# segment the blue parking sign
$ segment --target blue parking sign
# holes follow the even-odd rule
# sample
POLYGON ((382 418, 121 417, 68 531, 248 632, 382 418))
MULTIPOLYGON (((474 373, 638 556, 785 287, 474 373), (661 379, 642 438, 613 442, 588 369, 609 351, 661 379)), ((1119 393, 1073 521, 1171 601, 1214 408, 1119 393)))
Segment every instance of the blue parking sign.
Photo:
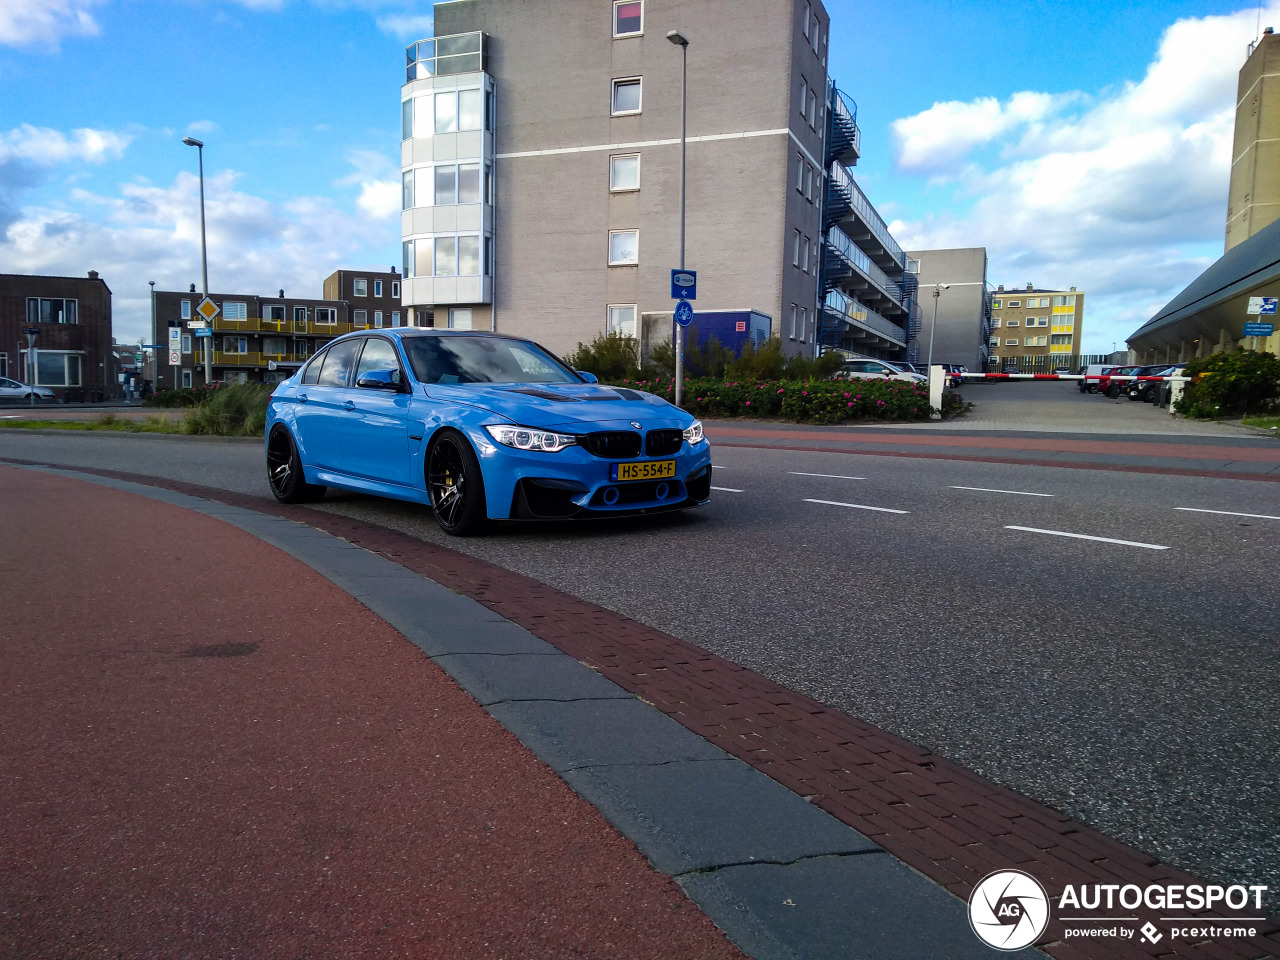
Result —
POLYGON ((696 282, 697 276, 696 271, 677 269, 672 269, 671 274, 671 298, 679 300, 696 300, 696 282))
POLYGON ((681 299, 676 306, 674 316, 675 322, 686 327, 690 324, 694 316, 694 312, 691 305, 688 300, 681 299))

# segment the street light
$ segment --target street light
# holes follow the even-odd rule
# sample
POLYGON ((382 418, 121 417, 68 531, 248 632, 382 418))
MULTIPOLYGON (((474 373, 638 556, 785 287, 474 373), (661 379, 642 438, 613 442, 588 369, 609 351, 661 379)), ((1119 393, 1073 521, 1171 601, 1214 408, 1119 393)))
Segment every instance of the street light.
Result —
POLYGON ((941 291, 949 288, 950 284, 939 283, 934 285, 933 298, 934 298, 933 319, 931 324, 927 360, 927 368, 930 372, 931 377, 934 338, 936 327, 938 304, 941 291))
MULTIPOLYGON (((686 204, 686 159, 687 137, 687 54, 689 42, 685 36, 678 31, 673 30, 665 34, 668 40, 682 49, 681 119, 680 210, 680 271, 685 270, 686 242, 685 224, 686 204)), ((683 401, 683 376, 684 370, 682 329, 673 316, 673 343, 675 355, 675 387, 674 402, 677 407, 681 406, 683 401)))
MULTIPOLYGON (((197 148, 199 157, 201 235, 203 294, 204 298, 208 298, 207 252, 205 218, 205 209, 203 167, 203 142, 192 137, 186 137, 182 139, 183 144, 197 148)), ((206 386, 212 383, 212 352, 213 344, 212 329, 210 335, 203 338, 206 342, 205 357, 205 380, 206 386)))

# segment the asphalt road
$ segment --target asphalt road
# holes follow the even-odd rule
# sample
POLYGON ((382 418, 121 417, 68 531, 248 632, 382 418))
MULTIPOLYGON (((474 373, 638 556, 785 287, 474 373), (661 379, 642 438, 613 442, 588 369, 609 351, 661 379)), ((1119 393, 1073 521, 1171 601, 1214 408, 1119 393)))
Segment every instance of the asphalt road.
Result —
MULTIPOLYGON (((516 526, 474 541, 447 539, 419 506, 330 493, 321 508, 393 527, 531 576, 716 652, 861 719, 865 719, 1205 878, 1280 887, 1280 791, 1274 758, 1280 754, 1277 551, 1280 542, 1280 487, 1273 483, 721 446, 717 448, 713 503, 690 514, 611 523, 516 526), (1032 532, 1014 527, 1107 538, 1110 542, 1032 532), (1178 508, 1264 515, 1247 517, 1178 508)), ((154 474, 269 497, 258 444, 95 435, 47 436, 0 432, 0 457, 154 474)))

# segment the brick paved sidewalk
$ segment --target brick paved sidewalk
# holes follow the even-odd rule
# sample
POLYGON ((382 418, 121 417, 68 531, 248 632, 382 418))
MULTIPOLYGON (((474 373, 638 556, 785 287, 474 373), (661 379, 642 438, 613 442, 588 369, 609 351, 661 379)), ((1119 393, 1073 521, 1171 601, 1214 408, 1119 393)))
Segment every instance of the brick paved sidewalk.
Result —
MULTIPOLYGON (((1192 877, 926 751, 775 684, 761 676, 682 641, 517 574, 385 528, 308 508, 272 504, 259 498, 178 482, 99 471, 103 475, 146 483, 297 520, 350 541, 475 599, 588 665, 724 749, 806 797, 960 897, 966 898, 980 878, 995 869, 1018 867, 1038 878, 1056 899, 1068 883, 1156 884, 1196 882, 1192 877)), ((1259 937, 1229 941, 1092 942, 1085 948, 1064 941, 1062 924, 1054 920, 1039 947, 1058 960, 1162 957, 1251 960, 1280 957, 1280 928, 1273 920, 1258 924, 1259 937)), ((1157 913, 1139 908, 1138 916, 1158 920, 1157 913)))
POLYGON ((738 957, 742 956, 679 889, 401 634, 310 568, 231 525, 176 507, 61 476, 0 467, 0 804, 0 956, 18 958, 261 958, 738 957))

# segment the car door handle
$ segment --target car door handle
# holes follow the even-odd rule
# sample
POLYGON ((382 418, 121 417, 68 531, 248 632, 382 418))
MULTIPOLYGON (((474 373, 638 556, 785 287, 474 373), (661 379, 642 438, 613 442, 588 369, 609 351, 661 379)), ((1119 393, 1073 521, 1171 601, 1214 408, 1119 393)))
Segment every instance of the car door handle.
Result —
POLYGON ((354 410, 355 406, 354 402, 350 400, 344 400, 342 406, 347 410, 354 410))

